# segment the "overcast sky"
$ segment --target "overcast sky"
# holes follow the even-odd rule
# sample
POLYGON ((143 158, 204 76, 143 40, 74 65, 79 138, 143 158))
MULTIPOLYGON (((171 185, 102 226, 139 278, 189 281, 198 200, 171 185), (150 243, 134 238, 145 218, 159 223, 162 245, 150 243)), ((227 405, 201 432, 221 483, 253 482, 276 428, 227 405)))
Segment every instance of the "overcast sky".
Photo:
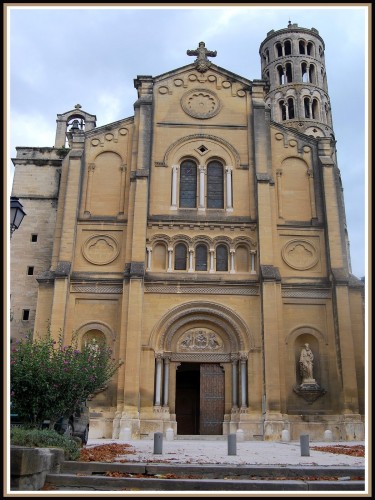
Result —
MULTIPOLYGON (((328 88, 331 101, 334 131, 337 142, 338 162, 343 182, 353 275, 361 277, 366 274, 367 244, 366 240, 367 216, 367 144, 366 137, 368 30, 368 7, 344 4, 337 7, 326 7, 305 3, 298 6, 276 7, 265 4, 257 6, 216 6, 198 7, 198 3, 186 8, 171 4, 161 7, 116 5, 115 7, 84 5, 78 7, 42 6, 21 7, 16 4, 8 4, 8 69, 8 159, 16 156, 15 146, 50 147, 54 145, 56 126, 56 115, 70 110, 79 103, 82 109, 97 116, 98 127, 133 115, 137 95, 133 80, 139 75, 156 76, 191 63, 195 60, 186 54, 187 49, 196 49, 200 41, 204 41, 208 49, 218 51, 213 63, 250 80, 261 78, 259 47, 269 31, 286 28, 289 20, 305 28, 316 28, 324 41, 328 88)), ((7 183, 10 197, 13 167, 9 159, 7 183)))

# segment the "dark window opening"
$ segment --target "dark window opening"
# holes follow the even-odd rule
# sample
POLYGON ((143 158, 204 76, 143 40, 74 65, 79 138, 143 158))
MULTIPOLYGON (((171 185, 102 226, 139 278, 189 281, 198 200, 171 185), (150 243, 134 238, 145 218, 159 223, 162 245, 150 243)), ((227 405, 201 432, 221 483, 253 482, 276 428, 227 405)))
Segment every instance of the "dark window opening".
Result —
POLYGON ((175 262, 174 269, 177 270, 186 270, 187 260, 187 249, 185 245, 183 244, 178 244, 175 248, 175 262))
POLYGON ((22 320, 24 321, 28 321, 29 319, 30 310, 28 309, 24 309, 22 312, 22 320))
POLYGON ((277 69, 279 81, 279 84, 284 84, 285 82, 284 72, 282 67, 280 66, 278 66, 277 69))
POLYGON ((216 250, 216 271, 228 271, 228 251, 226 246, 224 245, 219 245, 216 250))
POLYGON ((284 47, 285 55, 291 55, 291 43, 288 39, 286 42, 285 40, 284 47))
POLYGON ((289 98, 287 102, 288 102, 288 111, 289 119, 294 119, 295 117, 294 106, 294 102, 293 98, 289 98))
POLYGON ((299 53, 301 54, 305 54, 305 42, 303 41, 299 41, 299 53))
POLYGON ((31 237, 31 242, 37 242, 38 238, 38 235, 36 234, 32 234, 31 237))
POLYGON ((207 247, 204 245, 199 245, 196 247, 195 258, 195 267, 196 271, 207 271, 207 247))
POLYGON ((304 98, 304 104, 305 114, 305 118, 310 118, 310 103, 308 98, 304 98))
POLYGON ((314 65, 310 65, 309 70, 309 82, 311 83, 315 83, 315 70, 314 65))
POLYGON ((314 47, 312 43, 313 42, 309 42, 307 45, 307 55, 311 56, 315 55, 313 53, 313 49, 314 47))
POLYGON ((292 83, 292 65, 289 63, 287 63, 286 66, 286 81, 290 83, 291 81, 292 83))
POLYGON ((34 273, 34 266, 29 266, 27 269, 27 275, 33 275, 34 273))
POLYGON ((312 104, 312 118, 315 119, 319 119, 318 112, 318 103, 317 99, 313 99, 312 104))
POLYGON ((224 180, 223 167, 218 161, 213 161, 208 164, 207 171, 207 208, 224 208, 224 180))
POLYGON ((277 43, 276 45, 277 57, 281 57, 283 56, 282 47, 280 43, 277 43))
POLYGON ((185 208, 196 208, 197 182, 197 168, 194 162, 190 161, 185 161, 181 164, 180 175, 180 200, 179 198, 180 207, 185 208))
POLYGON ((281 120, 286 120, 286 107, 284 101, 280 101, 279 105, 280 107, 281 116, 281 120))

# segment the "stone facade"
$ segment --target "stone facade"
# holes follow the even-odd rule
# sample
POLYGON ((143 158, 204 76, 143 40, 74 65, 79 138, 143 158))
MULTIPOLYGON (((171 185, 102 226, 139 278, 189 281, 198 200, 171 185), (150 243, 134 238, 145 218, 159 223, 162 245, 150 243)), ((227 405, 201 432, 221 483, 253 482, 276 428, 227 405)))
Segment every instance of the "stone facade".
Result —
POLYGON ((134 82, 139 96, 134 105, 134 116, 97 128, 96 118, 79 107, 58 116, 55 148, 18 148, 12 195, 19 197, 28 215, 12 239, 11 285, 12 339, 24 333, 27 326, 42 334, 49 322, 54 336, 62 329, 67 344, 76 331, 81 343, 102 337, 113 349, 114 355, 125 362, 106 389, 91 401, 90 437, 141 438, 173 428, 174 434, 204 434, 211 428, 226 434, 242 430, 246 439, 279 440, 284 429, 296 440, 302 432, 322 441, 326 429, 338 440, 364 439, 364 332, 363 283, 351 274, 340 173, 337 163, 324 62, 324 43, 317 30, 290 24, 286 29, 269 32, 260 49, 263 80, 249 80, 216 65, 209 59, 217 55, 202 43, 187 54, 199 56, 192 63, 158 76, 138 76, 134 82), (313 355, 309 378, 301 369, 301 351, 307 343, 313 355), (34 267, 35 276, 24 275, 29 267, 34 267))

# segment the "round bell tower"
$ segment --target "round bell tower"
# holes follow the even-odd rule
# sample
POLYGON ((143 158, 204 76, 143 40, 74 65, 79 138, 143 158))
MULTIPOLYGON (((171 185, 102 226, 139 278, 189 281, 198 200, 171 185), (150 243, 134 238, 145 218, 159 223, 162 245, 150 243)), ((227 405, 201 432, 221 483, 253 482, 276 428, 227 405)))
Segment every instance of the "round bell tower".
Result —
POLYGON ((262 79, 268 82, 269 88, 265 98, 266 104, 271 110, 271 119, 286 126, 291 127, 305 134, 315 137, 333 137, 333 129, 330 103, 327 82, 324 53, 325 45, 323 40, 315 28, 308 29, 299 27, 289 21, 288 27, 277 31, 271 30, 260 46, 262 79))

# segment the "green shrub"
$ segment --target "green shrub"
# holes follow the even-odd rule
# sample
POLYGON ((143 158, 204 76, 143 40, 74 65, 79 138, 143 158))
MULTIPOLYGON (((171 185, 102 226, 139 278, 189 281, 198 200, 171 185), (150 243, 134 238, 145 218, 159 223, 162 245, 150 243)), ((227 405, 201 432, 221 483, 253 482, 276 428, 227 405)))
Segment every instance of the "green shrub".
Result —
POLYGON ((66 460, 78 460, 80 453, 80 447, 76 440, 70 439, 60 434, 53 430, 45 429, 42 430, 38 429, 29 429, 20 427, 11 428, 10 437, 11 445, 30 447, 47 448, 60 448, 64 449, 66 460))

